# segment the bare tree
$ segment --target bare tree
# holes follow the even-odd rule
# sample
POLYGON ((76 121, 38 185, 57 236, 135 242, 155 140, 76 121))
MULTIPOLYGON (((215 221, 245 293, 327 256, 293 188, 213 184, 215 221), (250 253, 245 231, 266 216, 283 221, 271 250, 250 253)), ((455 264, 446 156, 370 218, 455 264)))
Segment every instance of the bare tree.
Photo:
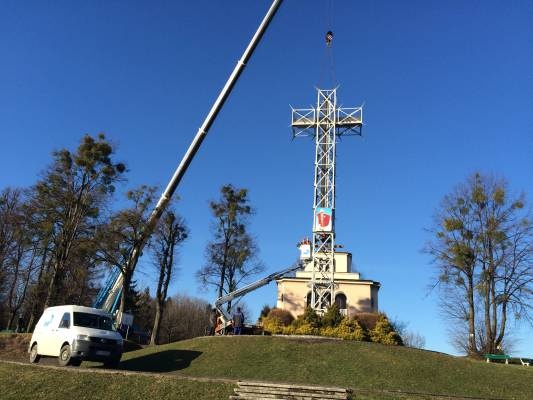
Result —
POLYGON ((401 336, 404 344, 407 347, 422 349, 426 346, 426 341, 424 337, 418 332, 411 331, 407 331, 404 335, 401 336))
MULTIPOLYGON (((7 302, 9 313, 6 329, 12 329, 15 323, 16 316, 21 312, 23 304, 25 303, 27 295, 35 270, 35 266, 36 246, 22 240, 16 242, 16 248, 11 261, 11 268, 9 288, 7 296, 7 302)), ((24 328, 20 325, 19 329, 24 328)))
POLYGON ((7 261, 11 256, 17 242, 15 238, 17 231, 17 227, 20 223, 21 215, 20 216, 21 199, 22 193, 20 189, 6 188, 0 194, 0 292, 1 294, 4 287, 7 274, 7 261))
POLYGON ((159 270, 159 276, 155 300, 156 310, 155 317, 150 344, 154 345, 158 343, 161 323, 161 319, 167 299, 167 295, 169 284, 175 271, 176 258, 176 247, 188 237, 188 230, 182 218, 178 217, 172 210, 167 210, 162 218, 153 238, 152 247, 154 255, 154 261, 159 270))
POLYGON ((32 218, 30 224, 33 230, 34 242, 38 244, 38 261, 36 267, 36 279, 32 284, 28 291, 26 309, 27 320, 26 329, 28 332, 32 331, 37 317, 43 309, 42 299, 46 294, 46 279, 52 267, 53 257, 51 242, 51 236, 50 231, 46 228, 40 227, 36 225, 33 219, 33 211, 31 207, 28 207, 27 216, 32 218))
POLYGON ((404 345, 408 347, 417 348, 421 349, 425 347, 426 342, 424 336, 417 332, 408 329, 409 322, 401 321, 396 319, 391 322, 394 331, 400 336, 402 341, 404 345))
POLYGON ((210 312, 210 305, 206 301, 184 295, 175 295, 168 301, 163 314, 160 331, 161 331, 160 344, 202 336, 205 334, 206 328, 209 324, 210 312))
MULTIPOLYGON (((425 249, 432 255, 439 274, 436 286, 441 287, 443 312, 456 327, 466 321, 468 326, 461 347, 471 354, 482 352, 494 353, 502 350, 509 319, 522 320, 532 324, 533 277, 531 212, 525 209, 525 196, 510 198, 505 180, 475 174, 464 184, 457 187, 450 195, 446 196, 436 216, 433 230, 434 237, 425 249)), ((454 334, 454 343, 459 344, 458 337, 454 334)))
POLYGON ((105 264, 119 268, 123 278, 122 294, 120 304, 120 311, 123 312, 129 308, 127 304, 128 299, 127 297, 136 267, 128 262, 132 248, 138 244, 142 239, 142 235, 149 212, 154 199, 156 188, 143 185, 138 188, 128 191, 126 194, 127 199, 132 203, 131 207, 120 210, 113 214, 110 218, 108 223, 100 227, 97 237, 98 245, 98 254, 99 260, 105 264))
MULTIPOLYGON (((14 325, 16 316, 21 312, 34 272, 34 262, 37 252, 37 243, 33 239, 26 212, 26 200, 21 190, 8 188, 0 194, 0 272, 5 290, 2 303, 6 305, 7 317, 6 329, 11 329, 14 325)), ((0 299, 3 293, 0 289, 0 299)))

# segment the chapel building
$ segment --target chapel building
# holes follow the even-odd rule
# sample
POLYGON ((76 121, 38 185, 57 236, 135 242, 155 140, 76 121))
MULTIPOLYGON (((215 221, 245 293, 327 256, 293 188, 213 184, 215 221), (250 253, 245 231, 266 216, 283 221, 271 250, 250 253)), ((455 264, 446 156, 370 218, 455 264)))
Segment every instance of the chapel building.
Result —
MULTIPOLYGON (((380 283, 376 281, 361 279, 359 272, 352 272, 352 254, 348 252, 335 252, 334 259, 334 268, 335 302, 340 310, 341 314, 351 317, 353 314, 363 312, 378 312, 378 292, 380 287, 380 283)), ((308 260, 303 271, 297 271, 294 277, 286 277, 276 280, 277 286, 277 308, 289 311, 295 318, 304 313, 305 308, 311 303, 311 291, 310 284, 313 274, 313 262, 308 260)))

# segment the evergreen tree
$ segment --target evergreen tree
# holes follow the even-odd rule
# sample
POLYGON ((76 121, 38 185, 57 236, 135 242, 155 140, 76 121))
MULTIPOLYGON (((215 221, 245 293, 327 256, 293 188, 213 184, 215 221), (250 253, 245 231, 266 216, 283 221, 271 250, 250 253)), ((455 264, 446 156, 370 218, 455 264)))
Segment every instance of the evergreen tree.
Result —
MULTIPOLYGON (((198 271, 197 278, 203 287, 211 286, 216 288, 218 297, 236 290, 239 283, 263 271, 263 265, 258 261, 256 256, 258 251, 255 241, 248 232, 248 219, 253 210, 249 204, 248 193, 247 189, 238 189, 230 185, 226 185, 221 188, 221 197, 219 201, 210 203, 211 211, 215 220, 213 224, 213 240, 208 243, 206 250, 206 265, 198 271)), ((227 306, 231 311, 231 302, 227 306)))
MULTIPOLYGON (((35 185, 31 204, 36 224, 43 232, 42 236, 47 238, 51 260, 50 269, 46 274, 47 288, 43 303, 45 308, 58 302, 63 294, 60 288, 64 279, 71 273, 74 265, 71 261, 73 255, 84 241, 91 240, 98 222, 100 211, 114 191, 114 185, 121 177, 125 170, 124 164, 112 161, 113 148, 102 133, 95 138, 86 134, 75 152, 64 149, 53 152, 53 164, 45 171, 42 179, 35 185)), ((88 268, 93 264, 89 261, 84 267, 88 268)))

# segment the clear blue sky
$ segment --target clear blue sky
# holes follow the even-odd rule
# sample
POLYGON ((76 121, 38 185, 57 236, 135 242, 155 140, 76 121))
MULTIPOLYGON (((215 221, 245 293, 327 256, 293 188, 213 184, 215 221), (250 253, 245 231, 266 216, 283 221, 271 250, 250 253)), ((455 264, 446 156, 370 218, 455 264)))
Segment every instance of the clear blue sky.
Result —
MULTIPOLYGON (((310 233, 312 224, 313 142, 307 139, 291 141, 289 104, 303 108, 315 102, 324 50, 324 33, 331 28, 334 32, 335 72, 340 85, 338 96, 344 107, 366 103, 364 138, 346 138, 337 148, 337 240, 353 253, 356 266, 365 278, 381 281, 380 308, 392 317, 409 323, 408 328, 423 335, 430 349, 452 353, 438 309, 436 295, 427 292, 433 273, 428 256, 421 253, 434 210, 444 195, 474 171, 502 175, 509 180, 513 189, 533 195, 533 23, 532 1, 371 1, 332 0, 332 25, 325 16, 327 0, 286 0, 181 184, 179 210, 188 222, 192 234, 181 253, 181 271, 171 290, 214 300, 214 293, 200 293, 193 274, 202 265, 205 245, 210 237, 208 204, 225 182, 248 188, 256 211, 251 228, 258 241, 268 274, 291 264, 297 257, 296 241, 310 233)), ((50 151, 62 147, 74 148, 83 134, 104 132, 118 145, 117 158, 127 162, 129 181, 121 190, 141 184, 166 184, 271 1, 0 1, 0 187, 32 185, 51 158, 50 151)), ((263 304, 275 305, 275 284, 247 296, 245 301, 256 315, 263 304)), ((510 327, 519 340, 517 354, 533 356, 532 329, 510 327)), ((138 278, 147 284, 156 279, 144 260, 138 278)))

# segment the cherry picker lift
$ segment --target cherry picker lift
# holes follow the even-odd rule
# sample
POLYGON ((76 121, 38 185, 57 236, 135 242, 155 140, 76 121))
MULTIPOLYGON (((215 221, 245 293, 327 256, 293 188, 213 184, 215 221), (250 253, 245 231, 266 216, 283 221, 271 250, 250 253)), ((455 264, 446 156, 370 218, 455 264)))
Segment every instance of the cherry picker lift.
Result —
POLYGON ((232 323, 232 317, 224 306, 224 305, 233 300, 264 286, 277 279, 302 268, 302 264, 299 262, 297 264, 283 270, 276 272, 236 290, 218 298, 215 302, 214 306, 218 314, 218 320, 215 329, 215 334, 225 334, 226 330, 232 323))

